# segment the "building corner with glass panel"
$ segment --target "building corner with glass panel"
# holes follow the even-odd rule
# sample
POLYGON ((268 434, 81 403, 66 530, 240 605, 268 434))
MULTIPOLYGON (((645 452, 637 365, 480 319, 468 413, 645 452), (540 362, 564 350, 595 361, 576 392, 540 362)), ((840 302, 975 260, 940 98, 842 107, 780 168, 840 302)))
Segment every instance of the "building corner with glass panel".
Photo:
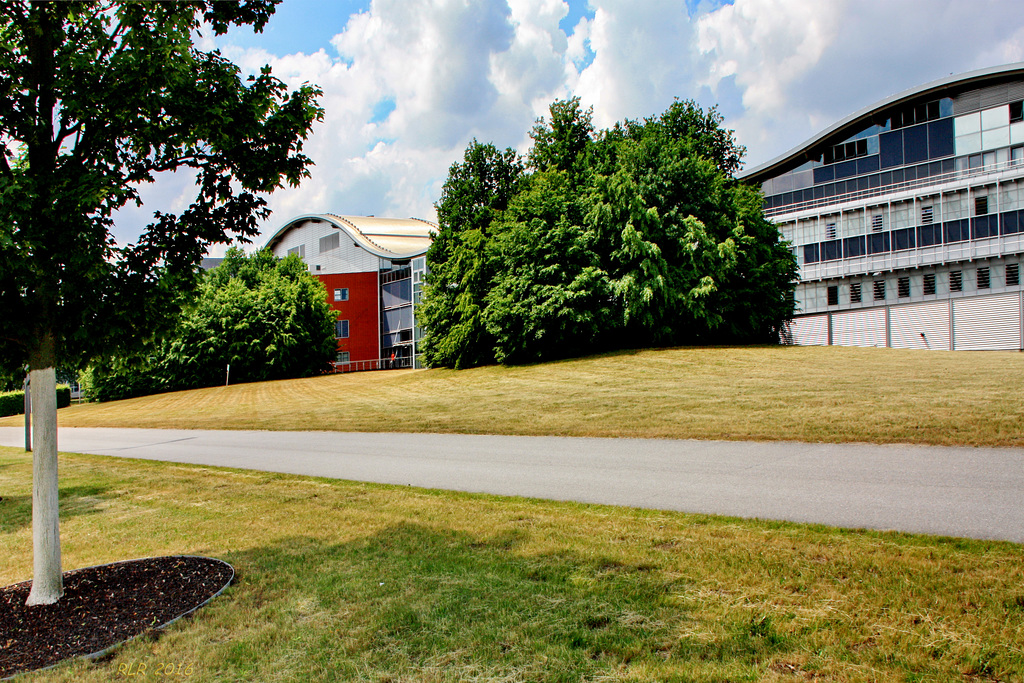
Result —
POLYGON ((1024 253, 1024 62, 953 76, 893 96, 840 121, 792 151, 739 175, 739 179, 762 186, 765 215, 779 226, 784 239, 791 243, 799 265, 795 317, 783 332, 783 343, 958 350, 1024 350, 1024 309, 1020 274, 1024 253))
POLYGON ((276 256, 298 255, 325 286, 329 305, 336 314, 337 355, 334 366, 339 372, 378 369, 420 367, 420 329, 416 322, 415 306, 420 302, 426 266, 425 255, 438 228, 436 224, 416 218, 403 219, 325 214, 308 214, 291 219, 269 239, 267 246, 276 256))

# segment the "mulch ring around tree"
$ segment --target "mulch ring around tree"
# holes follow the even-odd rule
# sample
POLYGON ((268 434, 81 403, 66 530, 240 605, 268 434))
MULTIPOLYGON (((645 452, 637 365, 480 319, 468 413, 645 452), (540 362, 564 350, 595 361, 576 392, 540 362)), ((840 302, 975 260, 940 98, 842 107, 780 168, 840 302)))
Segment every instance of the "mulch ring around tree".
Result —
POLYGON ((127 561, 69 571, 63 574, 64 595, 56 604, 28 607, 25 603, 31 588, 31 580, 0 588, 0 678, 53 665, 67 658, 95 655, 136 636, 159 628, 199 608, 222 591, 235 576, 232 566, 214 558, 191 556, 168 556, 127 561))

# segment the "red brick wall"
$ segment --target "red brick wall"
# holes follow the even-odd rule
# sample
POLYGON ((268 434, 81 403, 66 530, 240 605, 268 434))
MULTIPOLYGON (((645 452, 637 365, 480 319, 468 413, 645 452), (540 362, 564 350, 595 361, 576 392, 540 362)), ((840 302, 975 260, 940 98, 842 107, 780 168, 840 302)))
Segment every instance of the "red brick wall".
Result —
POLYGON ((373 360, 379 357, 379 333, 380 328, 378 308, 379 293, 378 288, 378 276, 376 272, 316 275, 327 287, 329 305, 336 311, 339 319, 349 319, 349 337, 345 339, 338 339, 338 351, 349 351, 350 361, 373 360), (334 301, 334 291, 338 288, 349 288, 349 301, 334 301))

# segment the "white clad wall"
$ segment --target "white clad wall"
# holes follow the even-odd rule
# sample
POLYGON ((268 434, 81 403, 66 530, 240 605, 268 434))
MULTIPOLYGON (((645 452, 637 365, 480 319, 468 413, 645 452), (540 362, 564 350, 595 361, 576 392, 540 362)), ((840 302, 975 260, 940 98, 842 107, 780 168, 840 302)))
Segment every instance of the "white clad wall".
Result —
POLYGON ((832 344, 840 346, 877 347, 886 347, 886 315, 884 307, 881 307, 833 314, 833 325, 832 344))
POLYGON ((893 348, 944 350, 951 350, 950 331, 950 304, 948 300, 896 306, 890 308, 890 343, 893 348))
POLYGON ((304 245, 305 261, 309 266, 311 272, 323 274, 374 272, 379 269, 379 258, 355 244, 347 233, 326 222, 309 220, 297 225, 288 231, 274 248, 275 255, 282 257, 287 254, 288 250, 300 245, 304 245), (339 247, 320 253, 320 239, 335 233, 340 233, 339 247), (316 270, 318 264, 320 269, 316 270))
POLYGON ((791 335, 791 344, 800 346, 823 345, 828 345, 828 314, 807 316, 793 319, 789 325, 789 331, 791 335))
POLYGON ((1021 295, 1017 293, 1001 295, 960 299, 953 302, 953 348, 957 350, 1012 350, 1021 348, 1021 295))

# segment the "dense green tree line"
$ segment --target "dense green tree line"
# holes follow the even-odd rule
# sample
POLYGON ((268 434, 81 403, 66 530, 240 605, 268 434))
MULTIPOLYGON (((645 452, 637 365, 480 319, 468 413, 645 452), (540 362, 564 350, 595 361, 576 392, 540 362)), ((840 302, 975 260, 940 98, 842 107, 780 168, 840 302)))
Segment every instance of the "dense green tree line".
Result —
POLYGON ((325 371, 337 348, 334 332, 335 315, 329 308, 325 287, 296 255, 279 260, 267 249, 248 256, 235 248, 229 250, 223 263, 203 276, 195 300, 185 307, 172 332, 146 354, 109 360, 92 366, 85 375, 83 385, 89 398, 111 400, 166 391, 212 386, 225 383, 228 364, 232 383, 290 378, 315 375, 325 371))
POLYGON ((797 262, 775 226, 763 217, 759 192, 734 180, 744 149, 737 145, 715 109, 705 112, 691 102, 677 101, 659 117, 617 124, 611 130, 595 131, 590 112, 575 99, 553 103, 549 119, 539 121, 531 133, 533 145, 524 161, 514 151, 472 141, 461 162, 452 165, 437 206, 440 230, 427 254, 429 270, 420 316, 425 329, 423 348, 428 365, 461 368, 490 363, 524 363, 620 348, 705 343, 750 343, 775 341, 782 323, 791 317, 797 262))

